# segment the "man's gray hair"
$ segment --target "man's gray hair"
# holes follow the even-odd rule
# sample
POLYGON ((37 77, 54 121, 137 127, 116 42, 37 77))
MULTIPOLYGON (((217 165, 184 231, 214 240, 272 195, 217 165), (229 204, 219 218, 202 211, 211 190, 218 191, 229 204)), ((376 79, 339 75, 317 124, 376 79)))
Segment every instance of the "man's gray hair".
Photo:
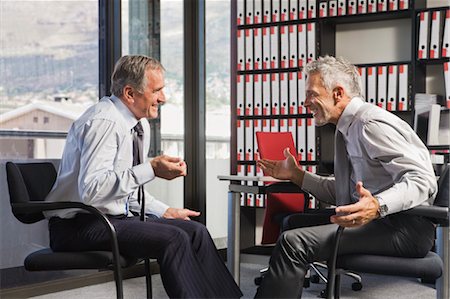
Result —
POLYGON ((327 55, 309 63, 305 66, 304 71, 307 75, 314 73, 319 73, 325 88, 329 91, 331 91, 338 85, 342 86, 349 97, 352 98, 357 96, 362 98, 361 79, 357 68, 342 57, 337 58, 327 55))
POLYGON ((143 93, 147 84, 146 70, 159 70, 164 71, 165 69, 159 61, 153 58, 143 55, 125 55, 118 60, 115 66, 111 79, 111 93, 120 98, 123 94, 123 90, 126 85, 129 85, 138 90, 138 92, 143 93))

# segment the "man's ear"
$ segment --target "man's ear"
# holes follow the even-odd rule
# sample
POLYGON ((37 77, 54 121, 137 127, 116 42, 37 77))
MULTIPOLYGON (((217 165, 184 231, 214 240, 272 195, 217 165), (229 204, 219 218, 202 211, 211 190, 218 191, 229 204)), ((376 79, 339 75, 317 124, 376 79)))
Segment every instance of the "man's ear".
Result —
POLYGON ((134 103, 134 90, 131 86, 127 85, 123 88, 123 98, 126 102, 130 104, 134 103))
POLYGON ((333 89, 332 93, 335 104, 336 104, 344 99, 344 90, 341 86, 337 86, 333 89))

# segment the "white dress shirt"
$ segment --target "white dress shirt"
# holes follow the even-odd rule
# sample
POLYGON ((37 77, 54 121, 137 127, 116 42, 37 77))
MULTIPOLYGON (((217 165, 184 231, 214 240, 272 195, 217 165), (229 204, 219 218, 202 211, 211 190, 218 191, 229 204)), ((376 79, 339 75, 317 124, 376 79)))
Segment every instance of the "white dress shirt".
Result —
MULTIPOLYGON (((338 121, 336 129, 342 134, 346 143, 346 149, 351 166, 350 187, 351 198, 346 202, 356 202, 360 198, 354 187, 358 181, 362 181, 365 188, 378 198, 380 205, 388 206, 388 215, 420 205, 432 205, 437 192, 437 184, 428 150, 408 124, 393 114, 372 104, 366 103, 360 98, 353 98, 343 112, 338 121)), ((341 203, 346 201, 341 199, 336 199, 336 189, 334 177, 323 177, 307 172, 304 177, 302 188, 311 193, 320 200, 332 203, 341 203)))
MULTIPOLYGON (((68 201, 81 202, 95 207, 104 213, 110 215, 132 215, 131 211, 140 212, 140 207, 137 198, 138 187, 154 179, 155 175, 151 165, 148 161, 132 167, 133 159, 133 128, 138 121, 122 101, 114 96, 102 98, 99 102, 91 107, 78 119, 73 123, 68 133, 67 138, 56 181, 46 200, 51 202, 62 201, 68 201)), ((146 213, 155 215, 160 217, 167 209, 167 205, 146 194, 146 213)), ((55 216, 63 218, 72 218, 80 210, 72 209, 50 211, 45 213, 47 218, 55 216)), ((149 148, 150 140, 150 127, 147 119, 140 119, 144 132, 144 148, 149 148)))

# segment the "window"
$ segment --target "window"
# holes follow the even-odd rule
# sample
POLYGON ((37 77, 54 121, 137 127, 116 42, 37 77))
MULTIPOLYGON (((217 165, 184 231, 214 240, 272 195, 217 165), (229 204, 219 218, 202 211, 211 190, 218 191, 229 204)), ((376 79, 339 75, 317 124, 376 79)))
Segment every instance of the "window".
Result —
MULTIPOLYGON (((24 1, 2 0, 0 4, 0 34, 2 41, 0 48, 0 129, 7 130, 67 131, 74 120, 89 106, 98 101, 98 0, 72 1, 50 0, 44 1, 30 0, 24 1), (43 122, 39 122, 39 118, 43 118, 43 122)), ((26 140, 3 137, 1 141, 0 153, 3 158, 13 157, 36 158, 34 157, 57 158, 61 156, 64 143, 60 140, 44 139, 32 139, 26 140), (19 142, 25 142, 35 148, 19 146, 19 142), (46 146, 35 146, 43 140, 46 146)))

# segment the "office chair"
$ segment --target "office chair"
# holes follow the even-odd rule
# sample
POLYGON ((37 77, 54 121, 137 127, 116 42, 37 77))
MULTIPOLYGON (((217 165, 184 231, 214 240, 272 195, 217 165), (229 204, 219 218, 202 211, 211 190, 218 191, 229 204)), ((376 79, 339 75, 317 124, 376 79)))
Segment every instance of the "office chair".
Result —
MULTIPOLYGON (((281 231, 294 228, 325 224, 329 223, 329 213, 319 210, 319 213, 325 213, 324 217, 319 216, 315 209, 309 209, 310 195, 304 191, 302 194, 290 194, 286 193, 272 194, 267 194, 267 201, 264 219, 262 244, 270 244, 276 242, 281 231), (296 219, 297 223, 290 223, 287 219, 292 215, 296 215, 292 219, 296 219)), ((256 136, 260 155, 260 158, 274 160, 285 160, 283 152, 285 148, 290 148, 291 152, 295 154, 296 150, 291 132, 256 132, 256 136)), ((309 287, 310 282, 319 282, 321 278, 326 284, 327 279, 318 268, 326 269, 326 265, 320 262, 312 262, 309 266, 316 274, 304 279, 304 287, 309 287)), ((353 290, 360 290, 360 284, 361 280, 360 276, 355 273, 347 273, 345 274, 353 278, 357 281, 351 285, 353 290)), ((260 269, 260 276, 256 277, 254 281, 256 285, 260 284, 267 268, 260 269)))
MULTIPOLYGON (((53 164, 47 162, 41 163, 20 163, 6 162, 7 179, 10 197, 11 208, 14 215, 21 223, 30 224, 40 221, 44 219, 43 211, 73 208, 78 208, 96 216, 105 226, 110 237, 111 243, 111 251, 53 252, 49 247, 33 252, 26 257, 24 263, 25 269, 29 271, 40 271, 86 269, 113 270, 115 282, 117 298, 123 299, 123 290, 121 269, 135 265, 139 260, 121 255, 120 256, 115 228, 104 214, 94 207, 77 202, 44 202, 56 179, 57 174, 53 164)), ((146 282, 147 298, 152 298, 151 273, 146 270, 146 282)))
MULTIPOLYGON (((440 256, 431 250, 424 258, 411 258, 384 256, 365 254, 354 254, 338 256, 338 246, 344 227, 339 227, 335 235, 335 245, 333 254, 328 263, 329 270, 328 275, 328 282, 326 292, 326 297, 331 298, 334 293, 334 298, 340 298, 340 274, 344 271, 352 270, 360 272, 387 275, 392 275, 419 278, 424 282, 429 282, 434 281, 443 275, 449 276, 449 261, 443 262, 440 256)), ((440 176, 438 183, 438 193, 433 206, 420 206, 401 212, 412 215, 416 215, 429 218, 438 226, 438 229, 442 229, 444 238, 448 238, 449 216, 450 211, 449 206, 449 190, 450 168, 448 163, 440 176)), ((437 288, 437 298, 448 298, 449 294, 448 277, 444 277, 447 281, 441 282, 437 288)), ((449 248, 440 248, 442 244, 438 244, 437 250, 445 256, 448 252, 449 248)))

